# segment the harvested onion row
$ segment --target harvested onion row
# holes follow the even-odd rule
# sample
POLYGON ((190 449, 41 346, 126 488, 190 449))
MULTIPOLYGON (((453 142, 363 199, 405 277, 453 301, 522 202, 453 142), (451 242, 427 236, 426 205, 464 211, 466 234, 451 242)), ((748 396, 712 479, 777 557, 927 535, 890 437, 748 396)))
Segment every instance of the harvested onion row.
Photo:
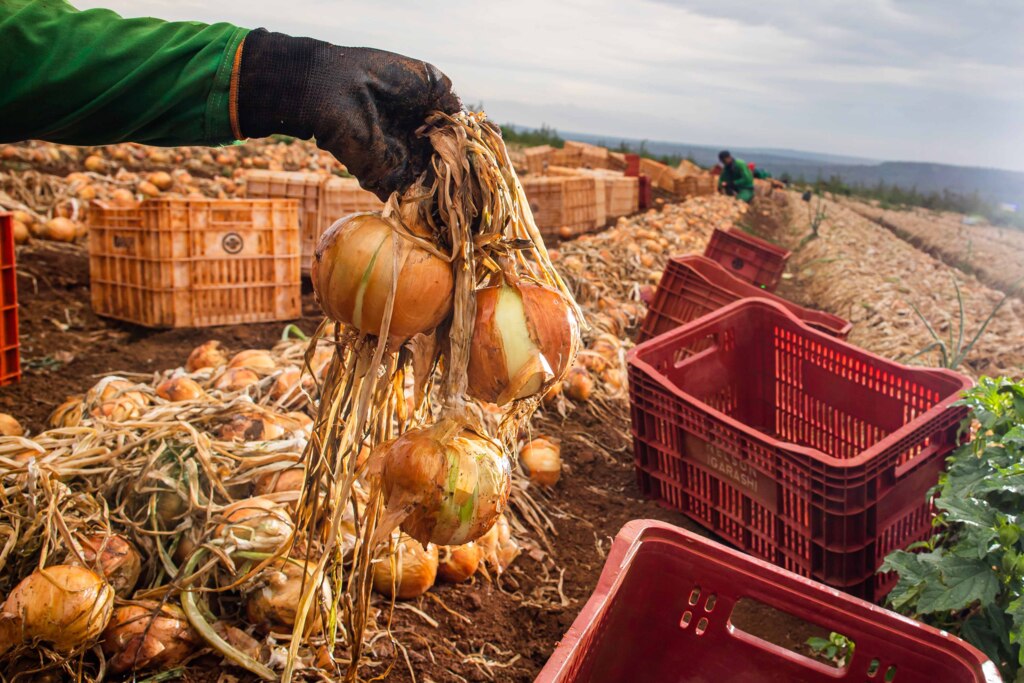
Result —
MULTIPOLYGON (((294 630, 302 633, 306 619, 314 619, 322 579, 330 577, 338 615, 324 634, 331 652, 339 639, 349 645, 347 681, 357 677, 377 547, 398 527, 421 542, 454 545, 470 542, 486 533, 507 504, 511 478, 508 454, 546 389, 561 381, 578 350, 581 312, 550 261, 498 130, 479 113, 451 115, 436 113, 420 131, 434 146, 432 171, 400 197, 393 194, 382 214, 355 214, 329 228, 318 246, 311 275, 320 305, 339 326, 322 325, 306 353, 309 362, 320 339, 333 336, 336 352, 320 388, 321 402, 304 458, 307 478, 296 512, 296 530, 319 554, 308 558, 314 566, 299 602, 294 630), (343 513, 354 502, 354 483, 362 475, 369 484, 369 500, 361 519, 349 574, 344 573, 345 554, 340 541, 343 513), (498 428, 490 431, 472 397, 507 404, 498 428), (366 445, 375 450, 364 466, 356 456, 366 445), (477 308, 489 286, 494 303, 477 308), (405 396, 407 378, 411 378, 413 399, 411 408, 405 396)), ((283 678, 290 681, 301 639, 294 638, 283 678)))

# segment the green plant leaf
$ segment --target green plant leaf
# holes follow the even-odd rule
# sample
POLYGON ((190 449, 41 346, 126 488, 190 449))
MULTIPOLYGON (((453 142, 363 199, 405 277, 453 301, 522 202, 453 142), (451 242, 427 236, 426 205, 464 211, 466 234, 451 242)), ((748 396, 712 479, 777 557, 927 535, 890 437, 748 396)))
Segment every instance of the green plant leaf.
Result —
POLYGON ((999 583, 995 573, 989 565, 983 561, 953 556, 948 556, 942 564, 939 573, 942 581, 928 583, 922 591, 917 606, 921 614, 963 609, 977 602, 985 605, 994 601, 999 588, 999 583))

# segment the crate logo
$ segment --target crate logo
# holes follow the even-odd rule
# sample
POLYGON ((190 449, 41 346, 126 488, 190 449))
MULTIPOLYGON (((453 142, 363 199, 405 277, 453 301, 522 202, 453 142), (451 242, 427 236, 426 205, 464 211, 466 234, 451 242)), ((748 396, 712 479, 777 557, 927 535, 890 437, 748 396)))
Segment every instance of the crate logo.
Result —
POLYGON ((115 235, 113 238, 113 247, 116 249, 121 249, 134 251, 135 241, 134 237, 115 235))
POLYGON ((706 456, 706 463, 712 468, 753 493, 758 493, 759 483, 758 473, 749 463, 740 461, 709 445, 706 456))
POLYGON ((221 241, 222 247, 227 254, 238 254, 244 249, 244 239, 236 232, 230 232, 225 234, 221 241))
POLYGON ((778 492, 774 479, 760 471, 748 461, 739 458, 709 443, 703 439, 687 433, 684 439, 684 448, 686 456, 691 458, 718 475, 722 481, 742 490, 745 494, 771 508, 776 505, 778 492))

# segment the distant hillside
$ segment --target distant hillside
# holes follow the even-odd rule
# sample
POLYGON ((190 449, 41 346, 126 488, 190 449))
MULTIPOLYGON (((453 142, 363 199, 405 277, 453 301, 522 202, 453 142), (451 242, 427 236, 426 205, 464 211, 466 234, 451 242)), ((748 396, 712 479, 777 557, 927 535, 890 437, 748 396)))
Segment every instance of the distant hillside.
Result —
MULTIPOLYGON (((1024 207, 1024 172, 1019 172, 931 163, 884 161, 792 150, 732 147, 730 151, 735 155, 770 171, 777 177, 787 174, 793 179, 802 178, 808 181, 839 175, 846 183, 873 186, 881 182, 927 193, 948 190, 964 194, 977 193, 987 201, 1011 203, 1024 207)), ((642 141, 651 154, 690 157, 703 166, 712 166, 717 163, 718 147, 659 141, 643 141, 558 131, 562 138, 602 144, 613 148, 623 143, 637 149, 642 141)))

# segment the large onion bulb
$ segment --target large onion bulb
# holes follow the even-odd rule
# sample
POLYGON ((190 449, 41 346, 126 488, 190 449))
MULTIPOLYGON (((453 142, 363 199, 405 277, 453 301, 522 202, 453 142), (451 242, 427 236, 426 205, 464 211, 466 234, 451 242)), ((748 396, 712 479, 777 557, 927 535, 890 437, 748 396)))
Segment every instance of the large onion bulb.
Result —
POLYGON ((539 285, 521 282, 480 289, 476 294, 477 307, 468 368, 469 392, 476 398, 501 405, 536 394, 562 376, 571 363, 579 345, 579 331, 576 318, 565 298, 555 290, 539 285))
POLYGON ((141 572, 141 558, 139 553, 129 540, 118 534, 100 534, 87 535, 80 539, 83 560, 111 585, 118 597, 129 597, 136 584, 141 572))
MULTIPOLYGON (((315 561, 306 566, 303 559, 282 558, 275 561, 256 576, 246 598, 246 610, 249 623, 262 627, 268 630, 274 626, 285 627, 290 631, 294 626, 299 602, 304 588, 303 582, 310 582, 315 571, 315 561)), ((315 618, 309 618, 306 622, 306 635, 319 632, 323 626, 318 610, 315 618)), ((331 590, 328 582, 324 581, 321 585, 320 600, 326 605, 331 604, 331 590)))
POLYGON ((444 260, 397 234, 379 214, 359 213, 340 220, 324 233, 317 247, 311 271, 311 278, 319 304, 330 318, 353 326, 365 334, 379 335, 384 321, 386 306, 392 293, 396 264, 398 269, 392 316, 389 331, 390 336, 401 339, 432 330, 447 316, 452 306, 454 281, 450 265, 444 260))
POLYGON ((510 464, 498 445, 489 440, 445 421, 428 428, 416 429, 380 446, 383 451, 383 487, 386 508, 393 514, 406 514, 400 528, 421 543, 431 542, 441 545, 460 545, 476 539, 489 529, 506 504, 511 488, 510 464))
POLYGON ((202 641, 189 624, 183 611, 176 605, 159 603, 155 601, 139 601, 116 609, 103 635, 103 649, 108 658, 111 670, 115 673, 149 668, 170 669, 177 667, 201 645, 202 641))
POLYGON ((21 620, 23 638, 48 642, 61 651, 73 650, 98 638, 110 619, 113 608, 114 590, 96 573, 86 568, 72 565, 56 565, 43 569, 37 569, 18 584, 7 598, 2 611, 21 620))
POLYGON ((437 546, 429 543, 425 548, 417 541, 403 534, 396 547, 394 556, 384 556, 373 563, 373 588, 382 595, 402 599, 410 599, 420 596, 433 586, 437 575, 439 558, 437 546))
POLYGON ((293 530, 293 524, 286 507, 266 497, 253 497, 235 502, 224 508, 221 514, 223 521, 216 529, 215 535, 223 540, 225 544, 243 550, 250 550, 258 552, 274 552, 287 541, 293 530))

